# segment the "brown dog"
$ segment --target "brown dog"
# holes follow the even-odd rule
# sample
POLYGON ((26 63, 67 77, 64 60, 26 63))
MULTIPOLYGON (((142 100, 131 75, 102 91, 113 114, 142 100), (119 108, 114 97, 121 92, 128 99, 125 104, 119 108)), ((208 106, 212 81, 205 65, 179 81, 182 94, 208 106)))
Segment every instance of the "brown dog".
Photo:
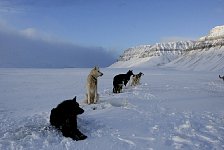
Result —
POLYGON ((132 79, 131 86, 135 86, 140 84, 140 80, 142 75, 144 75, 141 71, 139 74, 133 75, 132 79))

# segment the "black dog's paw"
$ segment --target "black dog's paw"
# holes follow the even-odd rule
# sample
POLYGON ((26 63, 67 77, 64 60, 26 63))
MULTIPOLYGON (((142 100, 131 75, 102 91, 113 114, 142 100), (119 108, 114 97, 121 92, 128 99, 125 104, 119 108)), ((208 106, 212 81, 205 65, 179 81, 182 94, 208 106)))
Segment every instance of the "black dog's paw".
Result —
POLYGON ((79 140, 84 140, 88 137, 87 136, 83 134, 79 136, 79 140))
POLYGON ((70 137, 74 140, 77 141, 81 140, 85 140, 87 137, 87 136, 81 133, 82 134, 75 134, 74 136, 74 134, 70 137))
POLYGON ((87 136, 82 133, 78 130, 77 129, 76 134, 78 137, 77 141, 78 140, 83 140, 87 138, 87 136))

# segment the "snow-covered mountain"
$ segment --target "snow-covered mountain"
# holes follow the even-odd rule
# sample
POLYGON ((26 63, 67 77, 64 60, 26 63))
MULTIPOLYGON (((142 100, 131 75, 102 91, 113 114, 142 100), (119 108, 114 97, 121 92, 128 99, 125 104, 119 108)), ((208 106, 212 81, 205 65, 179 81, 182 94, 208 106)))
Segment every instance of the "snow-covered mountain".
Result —
POLYGON ((208 36, 201 38, 197 41, 195 42, 193 47, 189 49, 186 50, 184 54, 179 57, 171 62, 164 66, 177 68, 183 70, 195 70, 200 71, 204 70, 211 71, 224 71, 224 37, 219 34, 216 34, 220 36, 211 36, 211 34, 208 35, 208 36))
POLYGON ((224 69, 224 30, 224 26, 217 26, 210 31, 208 35, 203 37, 196 41, 183 41, 164 43, 158 43, 154 45, 146 45, 138 46, 125 50, 118 60, 109 67, 116 68, 142 67, 141 68, 157 66, 163 66, 172 67, 180 69, 206 70, 220 70, 224 69))
POLYGON ((123 55, 121 55, 117 62, 110 66, 110 67, 117 68, 136 67, 142 67, 161 66, 167 63, 168 63, 182 55, 184 50, 185 50, 192 47, 194 43, 193 41, 181 41, 177 42, 161 43, 157 43, 154 45, 144 45, 131 48, 125 50, 123 55))
POLYGON ((210 31, 208 35, 200 38, 200 40, 207 40, 223 38, 224 36, 224 25, 222 26, 217 26, 215 27, 211 30, 210 31))

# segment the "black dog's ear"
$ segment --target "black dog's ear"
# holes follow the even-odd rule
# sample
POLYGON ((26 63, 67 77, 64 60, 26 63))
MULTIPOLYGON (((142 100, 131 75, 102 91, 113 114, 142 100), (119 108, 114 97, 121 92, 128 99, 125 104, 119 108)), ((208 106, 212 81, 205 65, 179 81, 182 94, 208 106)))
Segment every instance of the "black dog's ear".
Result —
POLYGON ((76 96, 71 100, 74 100, 76 103, 76 96))

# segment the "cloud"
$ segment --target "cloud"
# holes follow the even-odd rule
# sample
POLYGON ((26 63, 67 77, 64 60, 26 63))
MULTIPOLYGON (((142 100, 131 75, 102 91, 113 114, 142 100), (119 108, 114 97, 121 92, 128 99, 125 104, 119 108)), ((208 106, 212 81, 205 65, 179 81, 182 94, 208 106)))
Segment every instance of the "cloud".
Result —
POLYGON ((7 14, 7 13, 12 14, 24 13, 28 12, 33 11, 40 8, 44 8, 48 9, 54 7, 58 8, 59 7, 70 7, 70 6, 79 4, 80 2, 76 0, 55 0, 51 1, 47 0, 0 0, 0 13, 7 14))
POLYGON ((0 12, 5 13, 19 13, 24 12, 24 8, 20 7, 18 7, 18 3, 19 5, 18 1, 8 0, 1 0, 0 3, 0 12))
POLYGON ((9 30, 0 25, 0 67, 23 67, 46 68, 54 68, 77 67, 92 67, 96 65, 102 67, 106 67, 113 63, 115 59, 113 53, 108 51, 101 47, 86 47, 60 41, 52 39, 48 40, 44 37, 40 38, 41 36, 37 30, 33 28, 29 28, 22 31, 9 30))
POLYGON ((49 7, 49 6, 56 7, 62 7, 67 6, 76 5, 80 3, 92 2, 88 0, 83 1, 77 0, 55 0, 51 1, 47 0, 1 0, 0 2, 0 6, 2 6, 2 8, 12 9, 20 7, 49 7))
POLYGON ((35 28, 28 28, 23 30, 22 29, 21 33, 27 36, 32 38, 37 36, 38 34, 38 33, 35 28))

